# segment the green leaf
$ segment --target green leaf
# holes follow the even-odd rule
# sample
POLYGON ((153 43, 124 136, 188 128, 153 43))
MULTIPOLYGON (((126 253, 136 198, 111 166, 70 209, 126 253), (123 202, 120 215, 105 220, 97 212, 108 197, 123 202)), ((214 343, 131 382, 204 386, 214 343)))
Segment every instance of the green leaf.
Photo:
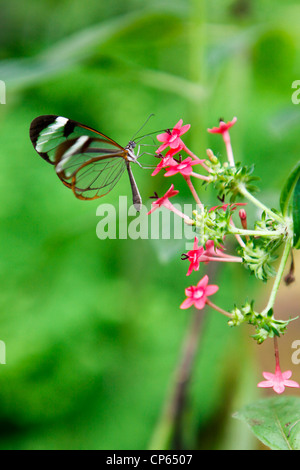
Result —
POLYGON ((289 207, 289 203, 293 193, 293 191, 300 176, 300 161, 298 161, 298 162, 289 175, 285 183, 280 196, 280 204, 282 212, 283 215, 287 215, 288 207, 289 207))
POLYGON ((298 178, 295 188, 294 192, 293 201, 293 218, 294 234, 294 238, 293 245, 296 249, 300 249, 300 178, 298 178))
POLYGON ((291 397, 278 397, 260 400, 255 403, 246 406, 232 416, 244 422, 251 428, 257 438, 264 444, 273 450, 300 450, 300 397, 291 397))

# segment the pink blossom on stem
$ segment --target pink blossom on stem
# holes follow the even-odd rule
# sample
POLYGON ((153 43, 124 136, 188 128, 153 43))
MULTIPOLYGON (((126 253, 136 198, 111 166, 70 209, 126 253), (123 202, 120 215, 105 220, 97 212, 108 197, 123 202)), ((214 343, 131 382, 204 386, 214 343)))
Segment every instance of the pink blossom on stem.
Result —
POLYGON ((182 259, 188 259, 190 263, 189 270, 188 268, 187 276, 191 274, 193 270, 198 271, 199 269, 200 263, 200 259, 204 251, 204 249, 202 246, 198 247, 198 243, 199 241, 197 237, 195 237, 194 243, 193 250, 191 250, 186 254, 183 255, 182 259))
POLYGON ((213 133, 217 133, 222 135, 226 148, 228 160, 231 166, 235 166, 233 153, 231 143, 229 131, 230 128, 236 123, 237 119, 238 118, 234 117, 233 120, 226 123, 225 122, 221 120, 219 126, 220 127, 215 127, 211 129, 208 129, 208 132, 213 133))
POLYGON ((281 370, 279 360, 279 353, 278 348, 277 339, 278 338, 274 337, 275 357, 276 362, 275 369, 275 374, 268 372, 263 372, 263 376, 266 380, 259 383, 257 386, 261 388, 272 388, 278 394, 284 393, 285 387, 300 388, 300 386, 298 383, 292 380, 289 380, 293 373, 289 370, 281 373, 281 370))
POLYGON ((191 175, 193 171, 192 165, 193 166, 194 165, 201 164, 202 160, 194 160, 190 157, 187 157, 186 159, 181 162, 172 165, 165 174, 166 177, 172 176, 178 173, 182 174, 181 175, 186 177, 191 175))
POLYGON ((189 224, 191 225, 193 221, 190 218, 175 207, 173 205, 169 200, 169 198, 174 196, 178 194, 179 192, 178 190, 174 190, 174 185, 172 184, 168 191, 165 194, 165 195, 160 198, 156 195, 154 196, 157 198, 152 204, 152 208, 148 213, 147 215, 149 215, 162 206, 173 212, 177 215, 184 219, 185 223, 189 224))
POLYGON ((211 133, 216 133, 224 135, 223 134, 225 133, 236 123, 237 119, 235 116, 232 120, 226 123, 222 120, 220 120, 220 122, 219 127, 214 127, 211 129, 206 129, 211 133))
POLYGON ((148 213, 147 215, 149 215, 157 209, 162 206, 164 206, 169 209, 173 206, 169 200, 169 198, 174 196, 178 194, 179 192, 178 190, 174 190, 174 185, 172 184, 168 191, 165 194, 165 195, 160 198, 157 198, 152 204, 153 207, 152 208, 148 213))
POLYGON ((190 263, 189 270, 188 268, 187 276, 191 274, 193 270, 194 271, 199 271, 200 263, 203 262, 206 264, 212 261, 225 262, 242 262, 242 258, 225 254, 223 253, 224 247, 216 248, 213 240, 208 240, 205 245, 205 250, 203 246, 198 246, 199 239, 196 236, 194 242, 193 250, 190 250, 187 254, 183 254, 181 259, 184 260, 188 259, 190 263))
POLYGON ((198 309, 203 309, 207 301, 207 297, 212 295, 218 291, 219 287, 216 285, 208 285, 209 278, 206 274, 199 282, 196 286, 192 286, 188 287, 185 291, 187 298, 183 302, 180 307, 182 309, 186 309, 194 305, 198 309))
POLYGON ((223 247, 225 246, 220 245, 219 248, 215 247, 214 241, 210 240, 208 240, 205 245, 205 250, 203 254, 203 260, 206 264, 211 261, 235 262, 243 262, 242 258, 224 253, 225 248, 223 247))
POLYGON ((158 135, 157 138, 159 142, 162 142, 162 144, 156 152, 157 153, 159 153, 163 151, 168 147, 172 148, 170 149, 175 149, 179 147, 181 145, 185 146, 184 145, 180 138, 180 137, 190 129, 190 124, 184 125, 183 127, 183 121, 181 118, 176 125, 174 127, 172 131, 168 131, 164 133, 158 135))
POLYGON ((263 372, 263 377, 267 380, 265 381, 259 382, 257 386, 261 388, 272 388, 278 394, 284 393, 285 387, 290 387, 299 388, 300 386, 298 383, 292 380, 289 380, 292 375, 292 371, 289 370, 282 373, 278 362, 275 369, 275 374, 268 372, 263 372))

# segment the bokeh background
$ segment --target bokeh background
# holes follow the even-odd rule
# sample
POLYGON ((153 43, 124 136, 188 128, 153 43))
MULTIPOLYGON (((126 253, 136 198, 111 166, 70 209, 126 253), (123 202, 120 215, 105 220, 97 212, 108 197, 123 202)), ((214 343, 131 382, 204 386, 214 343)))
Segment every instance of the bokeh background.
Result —
MULTIPOLYGON (((300 6, 298 0, 209 0, 85 0, 33 0, 29 1, 12 0, 1 4, 0 27, 0 79, 5 81, 7 89, 6 104, 0 104, 1 277, 0 286, 0 339, 6 343, 7 365, 0 365, 0 449, 144 449, 165 444, 153 440, 169 393, 192 312, 179 310, 187 285, 198 282, 205 269, 186 278, 187 265, 179 258, 185 250, 185 241, 153 242, 149 240, 99 240, 96 235, 98 201, 80 202, 61 184, 51 168, 34 152, 28 133, 31 120, 42 114, 59 114, 95 127, 125 145, 150 114, 155 114, 148 123, 145 132, 171 127, 181 118, 192 126, 185 141, 200 158, 209 146, 219 155, 225 155, 222 139, 205 132, 222 118, 226 121, 237 115, 238 122, 231 132, 236 159, 246 164, 255 163, 263 202, 278 208, 279 190, 290 169, 299 159, 300 106, 292 104, 292 82, 300 78, 300 6)), ((271 341, 258 347, 250 337, 253 331, 245 326, 237 330, 228 328, 224 319, 212 310, 204 314, 201 337, 189 389, 184 428, 185 447, 189 449, 251 449, 260 446, 245 426, 232 418, 234 411, 254 400, 268 395, 268 391, 257 390, 256 383, 261 380, 261 371, 275 369, 271 341)), ((224 266, 214 272, 214 282, 221 286, 213 301, 228 309, 255 297, 257 309, 265 305, 270 285, 260 285, 243 267, 224 266)), ((133 169, 145 203, 150 207, 149 197, 155 191, 162 195, 171 183, 161 175, 153 179, 149 170, 133 169)), ((286 318, 299 314, 299 285, 280 288, 276 316, 286 318)), ((295 380, 300 379, 299 367, 291 363, 292 341, 300 338, 299 326, 295 322, 280 343, 283 370, 292 368, 295 380)), ((117 205, 119 194, 131 196, 127 179, 125 175, 105 201, 117 205)), ((180 191, 179 201, 190 203, 189 194, 179 176, 172 181, 180 191)), ((217 204, 212 190, 202 196, 208 204, 217 204)), ((249 210, 250 219, 256 215, 249 210)))

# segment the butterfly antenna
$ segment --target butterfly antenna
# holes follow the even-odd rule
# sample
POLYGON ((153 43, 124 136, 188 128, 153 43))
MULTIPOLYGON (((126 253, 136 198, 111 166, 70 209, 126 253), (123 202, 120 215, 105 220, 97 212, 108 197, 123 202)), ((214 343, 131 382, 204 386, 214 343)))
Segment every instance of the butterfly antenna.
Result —
POLYGON ((143 129, 148 122, 153 115, 154 117, 154 113, 151 113, 143 124, 140 128, 133 136, 131 140, 132 141, 134 141, 135 136, 143 129))

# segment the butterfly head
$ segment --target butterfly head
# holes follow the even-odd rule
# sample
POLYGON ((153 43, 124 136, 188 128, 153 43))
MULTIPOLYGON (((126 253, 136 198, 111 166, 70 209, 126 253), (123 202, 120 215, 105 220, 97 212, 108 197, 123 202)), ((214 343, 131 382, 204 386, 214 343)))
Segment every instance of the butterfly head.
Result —
POLYGON ((126 149, 131 150, 135 149, 136 145, 136 142, 132 140, 130 141, 129 142, 126 148, 126 149))
POLYGON ((136 147, 136 142, 132 140, 131 139, 125 149, 127 150, 127 157, 129 161, 136 162, 138 157, 139 157, 139 151, 137 155, 135 154, 134 150, 136 147))

